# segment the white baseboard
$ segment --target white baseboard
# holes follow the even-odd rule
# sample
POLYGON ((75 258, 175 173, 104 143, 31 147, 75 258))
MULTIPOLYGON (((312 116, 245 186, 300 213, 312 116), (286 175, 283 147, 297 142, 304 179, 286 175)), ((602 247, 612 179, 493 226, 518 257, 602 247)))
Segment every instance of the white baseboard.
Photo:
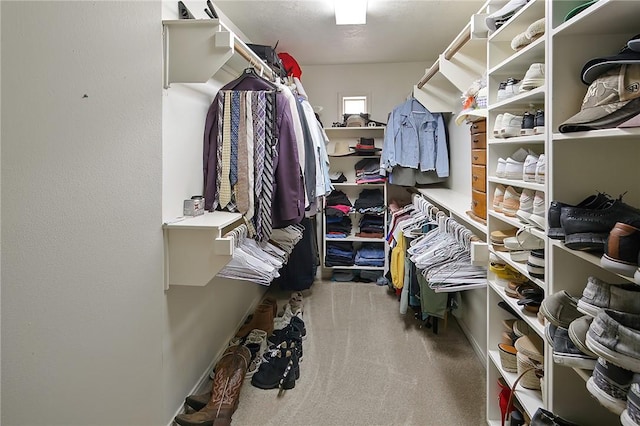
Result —
POLYGON ((467 338, 471 344, 478 358, 482 363, 482 364, 486 369, 487 361, 487 356, 465 323, 457 318, 456 317, 456 321, 467 338))

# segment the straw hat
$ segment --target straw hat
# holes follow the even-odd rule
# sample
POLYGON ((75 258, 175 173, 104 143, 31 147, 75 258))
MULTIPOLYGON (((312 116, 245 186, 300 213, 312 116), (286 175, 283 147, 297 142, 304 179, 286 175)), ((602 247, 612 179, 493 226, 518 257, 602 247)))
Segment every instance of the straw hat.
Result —
POLYGON ((327 155, 332 156, 347 156, 352 155, 355 153, 354 152, 350 150, 348 141, 340 140, 342 141, 336 141, 334 147, 334 152, 327 155))

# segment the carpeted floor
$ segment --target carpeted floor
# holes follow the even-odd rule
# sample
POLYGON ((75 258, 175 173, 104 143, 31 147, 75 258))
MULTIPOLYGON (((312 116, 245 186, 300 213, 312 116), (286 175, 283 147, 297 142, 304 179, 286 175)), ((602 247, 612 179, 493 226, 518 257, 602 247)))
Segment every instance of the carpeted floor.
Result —
MULTIPOLYGON (((300 378, 293 388, 278 398, 278 390, 263 390, 253 387, 248 379, 242 389, 239 407, 233 417, 233 425, 425 425, 468 426, 485 425, 485 370, 455 320, 450 320, 446 331, 442 326, 438 335, 427 329, 421 329, 410 313, 405 317, 399 314, 399 302, 387 289, 373 284, 318 281, 305 293, 304 318, 308 336, 303 345, 304 359, 300 366, 300 378)), ((282 304, 288 300, 288 293, 273 292, 282 304)))

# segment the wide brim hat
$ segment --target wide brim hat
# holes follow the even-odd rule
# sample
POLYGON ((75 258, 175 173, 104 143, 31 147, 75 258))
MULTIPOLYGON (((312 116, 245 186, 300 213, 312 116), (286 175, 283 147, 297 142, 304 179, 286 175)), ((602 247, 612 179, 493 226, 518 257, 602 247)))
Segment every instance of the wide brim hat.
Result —
POLYGON ((374 153, 382 149, 375 147, 375 138, 363 138, 365 137, 359 139, 359 142, 354 146, 349 147, 354 150, 358 153, 374 153))
POLYGON ((457 125, 462 125, 466 121, 474 122, 488 117, 488 110, 484 108, 480 109, 481 108, 469 108, 461 111, 457 116, 455 121, 457 125))
POLYGON ((627 64, 640 64, 640 52, 637 51, 629 47, 629 42, 633 46, 635 46, 635 41, 640 39, 640 33, 630 39, 624 47, 620 50, 618 54, 610 56, 595 58, 588 61, 583 67, 581 74, 582 81, 586 84, 590 84, 594 81, 601 75, 607 71, 620 65, 627 64))
POLYGON ((579 112, 564 122, 559 127, 560 132, 572 132, 611 128, 623 122, 640 113, 640 64, 624 64, 609 70, 595 80, 588 89, 579 112))
POLYGON ((334 146, 334 150, 332 153, 328 153, 328 155, 332 157, 336 157, 353 155, 356 154, 352 151, 351 151, 347 141, 337 141, 334 146))

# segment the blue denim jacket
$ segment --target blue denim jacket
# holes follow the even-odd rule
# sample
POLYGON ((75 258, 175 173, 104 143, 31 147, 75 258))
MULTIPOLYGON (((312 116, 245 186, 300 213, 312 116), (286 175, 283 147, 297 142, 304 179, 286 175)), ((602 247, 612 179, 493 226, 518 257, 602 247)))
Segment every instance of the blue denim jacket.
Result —
POLYGON ((412 96, 405 102, 395 107, 389 118, 385 134, 381 163, 381 174, 387 174, 396 165, 427 171, 435 170, 439 177, 449 177, 449 159, 444 120, 441 114, 431 113, 412 96))

